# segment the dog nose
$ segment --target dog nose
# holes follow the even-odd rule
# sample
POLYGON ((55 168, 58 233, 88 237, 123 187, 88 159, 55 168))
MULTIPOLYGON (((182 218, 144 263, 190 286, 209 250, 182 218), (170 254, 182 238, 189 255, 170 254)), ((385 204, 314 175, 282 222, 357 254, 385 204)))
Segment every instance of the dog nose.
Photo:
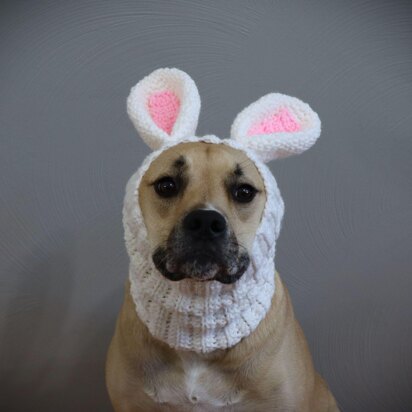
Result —
POLYGON ((183 228, 186 233, 196 238, 201 238, 209 240, 221 237, 226 233, 227 226, 224 216, 218 212, 213 210, 197 209, 187 214, 183 221, 183 228))

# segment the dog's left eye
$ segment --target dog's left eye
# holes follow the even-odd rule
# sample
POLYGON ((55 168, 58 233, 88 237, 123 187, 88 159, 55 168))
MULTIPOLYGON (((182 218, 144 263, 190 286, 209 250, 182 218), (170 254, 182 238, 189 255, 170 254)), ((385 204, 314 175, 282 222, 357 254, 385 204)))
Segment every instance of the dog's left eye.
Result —
POLYGON ((255 196, 257 191, 255 188, 248 184, 242 184, 238 186, 237 186, 232 189, 232 195, 234 199, 238 202, 245 203, 252 201, 255 196))
POLYGON ((155 182, 154 187, 157 194, 162 197, 172 197, 178 194, 178 186, 174 179, 170 177, 164 177, 155 182))

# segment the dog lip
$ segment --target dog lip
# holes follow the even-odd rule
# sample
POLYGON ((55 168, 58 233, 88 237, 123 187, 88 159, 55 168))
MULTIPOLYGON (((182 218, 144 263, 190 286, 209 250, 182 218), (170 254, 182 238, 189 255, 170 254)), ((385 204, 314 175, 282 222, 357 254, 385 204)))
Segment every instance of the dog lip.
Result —
POLYGON ((195 260, 200 261, 198 260, 205 261, 205 263, 215 263, 217 259, 216 258, 216 254, 209 253, 207 252, 201 251, 199 252, 190 252, 185 255, 181 260, 184 262, 195 260))
POLYGON ((176 272, 178 268, 178 266, 176 262, 169 260, 167 260, 166 265, 166 269, 170 272, 176 272))
POLYGON ((169 271, 166 267, 160 267, 162 268, 158 268, 158 269, 163 276, 172 281, 178 281, 183 279, 187 277, 186 274, 178 272, 173 271, 169 271))
POLYGON ((183 279, 187 276, 177 272, 173 270, 169 270, 166 263, 167 259, 166 258, 166 250, 160 247, 152 254, 152 260, 155 266, 160 273, 166 278, 172 281, 178 281, 183 279))
POLYGON ((219 254, 212 251, 198 250, 191 250, 185 253, 181 257, 175 254, 170 255, 171 250, 164 247, 158 247, 152 256, 153 261, 156 267, 163 276, 172 281, 178 281, 186 278, 195 281, 206 281, 215 280, 224 284, 232 284, 242 277, 250 262, 250 258, 248 253, 242 253, 236 260, 236 264, 225 261, 219 254))
POLYGON ((159 247, 152 256, 152 259, 156 267, 161 274, 166 278, 172 281, 178 281, 183 279, 188 278, 196 280, 212 280, 212 277, 193 276, 189 273, 186 273, 180 270, 181 264, 172 260, 167 258, 167 251, 163 248, 159 247))

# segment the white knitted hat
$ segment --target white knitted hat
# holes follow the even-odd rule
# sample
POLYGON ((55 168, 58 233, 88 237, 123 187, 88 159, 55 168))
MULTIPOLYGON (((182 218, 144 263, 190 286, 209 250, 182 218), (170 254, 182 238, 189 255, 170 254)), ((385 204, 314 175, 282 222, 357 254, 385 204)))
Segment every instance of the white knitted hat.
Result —
POLYGON ((276 181, 265 162, 305 151, 313 145, 320 134, 320 121, 316 113, 306 104, 295 98, 277 93, 265 95, 238 114, 231 128, 231 139, 223 139, 210 135, 199 137, 195 136, 200 107, 200 98, 195 83, 186 73, 174 68, 163 68, 156 70, 144 78, 132 88, 127 104, 128 114, 143 140, 155 151, 149 154, 127 184, 123 212, 126 245, 130 260, 129 276, 131 284, 131 292, 139 318, 144 322, 153 336, 174 348, 206 353, 218 349, 229 348, 251 333, 268 312, 275 289, 275 248, 280 229, 284 206, 276 181), (138 200, 138 189, 142 178, 152 162, 166 149, 180 143, 202 141, 214 144, 225 144, 244 152, 256 166, 263 179, 267 197, 262 217, 253 244, 248 268, 241 278, 233 284, 224 284, 214 280, 205 282, 188 279, 173 281, 165 278, 157 269, 152 260, 152 253, 138 200))

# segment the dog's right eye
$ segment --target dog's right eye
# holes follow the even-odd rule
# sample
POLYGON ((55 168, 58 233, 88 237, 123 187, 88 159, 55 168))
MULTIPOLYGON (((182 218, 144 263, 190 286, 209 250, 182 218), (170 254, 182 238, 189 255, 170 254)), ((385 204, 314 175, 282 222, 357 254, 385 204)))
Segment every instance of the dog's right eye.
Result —
POLYGON ((174 179, 171 177, 163 177, 155 182, 154 187, 157 194, 162 197, 172 197, 178 194, 178 186, 174 179))

